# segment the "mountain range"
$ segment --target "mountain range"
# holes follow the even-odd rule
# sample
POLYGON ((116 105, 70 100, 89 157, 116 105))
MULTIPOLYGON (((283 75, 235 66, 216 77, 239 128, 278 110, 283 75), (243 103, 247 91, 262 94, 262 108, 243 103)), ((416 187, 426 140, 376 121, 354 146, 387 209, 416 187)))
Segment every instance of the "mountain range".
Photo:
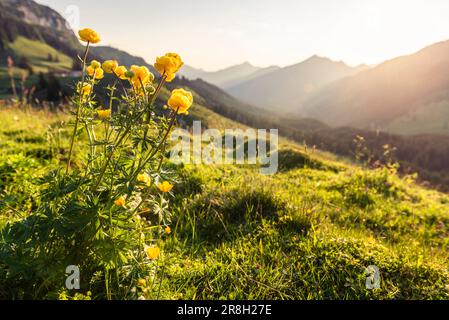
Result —
POLYGON ((210 72, 188 66, 184 67, 180 74, 191 80, 200 79, 215 85, 221 88, 240 100, 277 113, 295 113, 299 103, 305 100, 324 86, 334 81, 357 73, 367 68, 368 66, 350 67, 342 62, 336 62, 326 58, 315 55, 304 61, 294 65, 282 68, 277 66, 262 68, 254 66, 247 62, 221 70, 210 72))
POLYGON ((445 41, 427 47, 414 54, 393 59, 370 69, 332 83, 321 89, 305 101, 297 103, 297 113, 302 115, 319 119, 333 126, 350 126, 374 130, 380 130, 406 134, 429 133, 442 133, 449 134, 449 41, 445 41))
POLYGON ((449 134, 449 41, 443 41, 429 46, 411 55, 401 56, 372 67, 362 66, 352 68, 341 62, 336 62, 326 58, 315 56, 295 65, 283 68, 278 68, 265 74, 252 77, 233 86, 224 88, 228 93, 245 102, 265 109, 280 115, 293 115, 297 117, 317 119, 333 127, 346 126, 375 131, 383 131, 392 133, 409 135, 418 134, 449 134))
POLYGON ((270 111, 276 114, 317 119, 333 127, 348 126, 363 129, 409 135, 418 134, 449 134, 449 41, 443 41, 429 46, 411 55, 401 56, 372 67, 365 66, 353 67, 323 57, 313 56, 303 62, 283 68, 275 67, 263 69, 252 66, 247 63, 211 73, 189 67, 185 71, 185 76, 190 79, 200 78, 225 90, 233 96, 247 103, 270 111))
POLYGON ((336 62, 326 58, 320 57, 315 55, 300 63, 290 66, 278 69, 266 74, 258 76, 231 87, 227 88, 227 92, 240 99, 248 103, 283 114, 294 112, 298 105, 303 101, 326 85, 337 80, 354 74, 366 68, 366 66, 350 67, 342 62, 336 62))
POLYGON ((191 80, 201 79, 217 86, 223 89, 227 89, 239 85, 244 82, 272 72, 281 68, 274 66, 263 68, 254 66, 248 62, 247 62, 216 71, 205 71, 201 69, 197 69, 187 65, 181 70, 180 74, 191 80))

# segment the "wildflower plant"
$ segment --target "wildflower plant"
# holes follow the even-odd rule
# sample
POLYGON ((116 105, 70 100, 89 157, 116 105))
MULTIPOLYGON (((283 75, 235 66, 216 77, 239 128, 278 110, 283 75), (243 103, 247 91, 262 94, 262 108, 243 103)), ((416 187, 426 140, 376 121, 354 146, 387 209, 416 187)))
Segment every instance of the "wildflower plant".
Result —
POLYGON ((77 265, 81 273, 81 288, 99 298, 128 298, 149 297, 152 288, 145 287, 146 292, 139 292, 144 278, 153 277, 149 283, 157 283, 155 269, 163 252, 158 245, 158 237, 171 232, 170 226, 169 198, 173 191, 175 176, 164 168, 167 139, 179 115, 187 113, 193 102, 192 94, 182 89, 175 89, 166 103, 171 109, 167 111, 157 110, 156 101, 165 83, 172 80, 183 64, 179 55, 170 53, 158 58, 154 68, 161 73, 158 80, 146 66, 120 66, 116 60, 100 61, 88 61, 90 43, 98 43, 101 37, 92 29, 84 29, 79 32, 80 40, 87 43, 81 61, 83 68, 82 80, 75 85, 75 93, 71 100, 75 109, 73 125, 67 157, 60 167, 40 180, 43 187, 40 206, 26 219, 7 225, 1 233, 5 243, 0 249, 0 256, 6 263, 11 281, 20 281, 24 291, 34 299, 51 294, 55 287, 63 290, 66 265, 77 265), (103 86, 102 81, 107 76, 113 78, 113 84, 107 87, 109 106, 102 106, 96 101, 95 89, 103 86), (150 219, 147 215, 154 215, 156 219, 150 219))

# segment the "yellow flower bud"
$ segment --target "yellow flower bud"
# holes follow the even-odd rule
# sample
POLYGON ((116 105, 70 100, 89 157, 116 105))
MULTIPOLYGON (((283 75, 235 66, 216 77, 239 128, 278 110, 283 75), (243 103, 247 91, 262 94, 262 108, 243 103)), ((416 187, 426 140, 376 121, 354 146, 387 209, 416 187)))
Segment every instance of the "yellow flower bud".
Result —
POLYGON ((89 66, 86 70, 90 77, 94 77, 95 75, 95 79, 103 79, 104 77, 104 73, 103 69, 99 68, 94 68, 91 66, 89 66))
POLYGON ((149 247, 146 249, 146 253, 148 257, 150 260, 154 260, 157 259, 160 254, 160 249, 157 247, 149 247))
POLYGON ((102 67, 105 72, 109 74, 113 73, 118 67, 118 62, 115 60, 108 60, 103 62, 102 67))
POLYGON ((126 68, 127 67, 122 66, 118 66, 114 71, 114 72, 118 78, 123 79, 121 80, 125 80, 127 79, 126 74, 128 72, 126 68))
POLYGON ((141 286, 142 287, 146 285, 146 280, 144 279, 138 279, 138 286, 141 286))
POLYGON ((110 119, 111 117, 111 110, 109 109, 105 109, 107 110, 97 110, 97 114, 99 119, 104 120, 110 119))
POLYGON ((178 112, 178 114, 181 114, 186 113, 193 103, 193 97, 192 93, 181 88, 182 89, 177 89, 173 90, 171 96, 168 101, 168 105, 174 110, 178 112))
POLYGON ((137 181, 142 183, 148 186, 152 185, 151 184, 151 179, 149 175, 145 173, 143 174, 139 174, 137 177, 137 181))
POLYGON ((168 226, 166 226, 166 228, 164 230, 166 234, 171 234, 171 228, 168 226))
POLYGON ((122 197, 120 197, 114 201, 114 204, 119 207, 124 207, 126 203, 125 199, 122 197))
POLYGON ((95 69, 99 68, 101 67, 101 63, 96 60, 92 60, 90 64, 91 67, 95 69))
POLYGON ((81 84, 80 81, 77 85, 77 92, 83 96, 84 97, 88 96, 91 93, 92 87, 90 84, 87 83, 81 84))
POLYGON ((165 193, 170 192, 173 188, 174 186, 168 182, 166 181, 165 180, 162 184, 158 184, 158 187, 161 192, 165 193))

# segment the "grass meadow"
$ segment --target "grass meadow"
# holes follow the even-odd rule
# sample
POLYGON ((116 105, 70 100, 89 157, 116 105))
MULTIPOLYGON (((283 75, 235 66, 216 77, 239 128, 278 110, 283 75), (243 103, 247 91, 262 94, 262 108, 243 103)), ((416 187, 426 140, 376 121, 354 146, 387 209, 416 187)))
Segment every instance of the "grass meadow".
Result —
MULTIPOLYGON (((400 177, 387 168, 368 169, 317 150, 311 150, 282 139, 279 153, 280 171, 273 176, 262 176, 256 167, 232 165, 166 165, 176 182, 170 196, 166 197, 159 212, 152 209, 140 211, 138 219, 142 236, 153 241, 160 249, 160 255, 138 267, 128 258, 110 268, 98 263, 98 257, 86 259, 90 265, 80 268, 89 270, 89 278, 83 280, 81 290, 66 290, 64 268, 37 269, 67 258, 64 251, 55 251, 53 259, 46 259, 35 252, 51 245, 43 238, 43 247, 33 242, 38 238, 26 234, 25 226, 44 203, 41 195, 50 182, 42 182, 42 177, 65 164, 70 143, 72 115, 68 112, 51 113, 43 110, 22 110, 16 107, 3 107, 1 111, 0 146, 2 152, 0 156, 0 298, 103 299, 420 299, 447 299, 449 292, 448 255, 449 235, 448 222, 449 196, 417 186, 412 176, 400 177), (381 285, 379 289, 367 290, 365 268, 373 264, 380 269, 381 285), (161 214, 170 217, 165 224, 171 228, 171 233, 159 231, 161 214), (117 270, 112 288, 106 288, 107 270, 117 270), (22 246, 35 249, 21 251, 22 246)), ((88 150, 87 135, 83 132, 79 137, 81 143, 74 149, 73 167, 82 166, 88 150)), ((219 125, 220 116, 194 105, 190 117, 215 119, 219 125)), ((124 254, 136 251, 140 243, 131 241, 124 254)), ((81 229, 75 232, 80 235, 87 230, 81 229)), ((229 127, 230 120, 221 119, 229 127)))

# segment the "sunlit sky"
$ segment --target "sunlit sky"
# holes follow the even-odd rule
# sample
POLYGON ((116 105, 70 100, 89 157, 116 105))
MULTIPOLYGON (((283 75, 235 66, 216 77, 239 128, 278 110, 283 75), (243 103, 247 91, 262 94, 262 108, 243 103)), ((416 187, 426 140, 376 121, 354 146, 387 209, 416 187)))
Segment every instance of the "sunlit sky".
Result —
POLYGON ((151 63, 156 56, 166 52, 178 52, 188 65, 207 70, 216 70, 247 61, 261 67, 273 65, 286 66, 302 61, 314 54, 345 62, 350 65, 367 64, 376 64, 400 55, 409 54, 436 42, 449 39, 449 0, 187 0, 120 0, 38 0, 38 2, 52 7, 76 24, 73 4, 79 8, 79 26, 95 28, 103 38, 102 44, 114 46, 144 58, 151 63))

